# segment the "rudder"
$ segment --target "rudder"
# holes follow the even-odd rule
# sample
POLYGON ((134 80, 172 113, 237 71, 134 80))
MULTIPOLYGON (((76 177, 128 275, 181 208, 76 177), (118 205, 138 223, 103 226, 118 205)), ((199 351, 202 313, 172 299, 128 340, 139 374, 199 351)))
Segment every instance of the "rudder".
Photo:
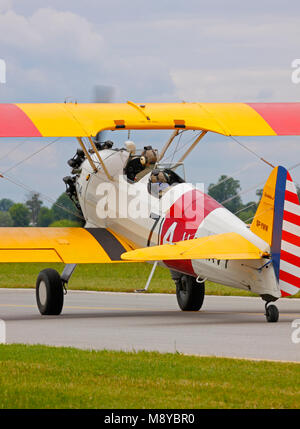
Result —
POLYGON ((296 188, 288 171, 283 167, 279 166, 274 169, 269 177, 263 190, 263 194, 256 213, 250 228, 254 233, 264 240, 270 245, 273 265, 277 281, 278 281, 282 296, 288 296, 293 295, 300 291, 300 206, 296 188))

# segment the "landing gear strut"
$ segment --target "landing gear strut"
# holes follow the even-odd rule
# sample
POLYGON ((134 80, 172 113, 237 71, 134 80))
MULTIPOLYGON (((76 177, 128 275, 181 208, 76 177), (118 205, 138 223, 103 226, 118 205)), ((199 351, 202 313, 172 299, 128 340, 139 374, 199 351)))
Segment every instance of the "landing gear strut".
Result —
POLYGON ((279 311, 277 307, 273 304, 268 304, 270 303, 266 302, 265 307, 265 314, 267 321, 273 323, 278 321, 279 317, 279 311))

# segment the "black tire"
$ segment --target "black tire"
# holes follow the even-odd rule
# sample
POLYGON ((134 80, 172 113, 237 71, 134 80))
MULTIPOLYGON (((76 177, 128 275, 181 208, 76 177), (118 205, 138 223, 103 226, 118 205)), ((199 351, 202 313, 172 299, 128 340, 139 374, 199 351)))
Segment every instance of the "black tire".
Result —
POLYGON ((39 310, 42 315, 59 315, 62 311, 64 299, 64 294, 62 282, 61 278, 59 274, 56 270, 48 268, 41 271, 37 277, 36 286, 36 297, 37 305, 39 310))
POLYGON ((183 275, 176 282, 176 291, 177 301, 179 306, 182 311, 199 311, 201 308, 204 300, 205 292, 205 283, 197 283, 195 278, 191 276, 183 275))
POLYGON ((266 307, 266 318, 268 322, 273 323, 278 321, 279 317, 279 313, 278 308, 274 305, 273 304, 266 307))

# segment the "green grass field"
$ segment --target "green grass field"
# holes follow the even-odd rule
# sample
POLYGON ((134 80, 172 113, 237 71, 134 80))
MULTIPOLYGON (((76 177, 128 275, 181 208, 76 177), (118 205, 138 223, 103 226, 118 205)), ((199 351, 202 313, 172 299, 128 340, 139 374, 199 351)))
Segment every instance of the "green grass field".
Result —
MULTIPOLYGON (((132 292, 136 289, 144 287, 152 267, 152 265, 144 263, 133 263, 127 264, 84 264, 77 266, 71 279, 69 285, 70 289, 109 291, 124 292, 132 292)), ((62 272, 63 268, 63 264, 52 264, 30 263, 16 264, 0 264, 0 288, 10 287, 11 288, 31 288, 35 287, 36 278, 38 274, 42 269, 50 267, 62 272)), ((149 293, 175 293, 175 286, 167 269, 158 266, 149 288, 149 293)), ((206 282, 206 293, 216 295, 234 295, 255 296, 248 292, 215 284, 211 282, 206 282)))
MULTIPOLYGON (((124 292, 132 292, 136 289, 144 288, 145 284, 152 267, 150 264, 142 263, 118 264, 83 264, 77 266, 71 279, 69 285, 69 289, 124 292)), ((62 272, 64 264, 56 264, 26 263, 22 264, 0 264, 0 288, 34 288, 37 276, 42 269, 50 267, 62 272)), ((175 293, 175 286, 167 269, 158 266, 157 268, 148 291, 151 293, 175 293)), ((249 292, 213 283, 206 281, 206 295, 249 296, 257 296, 249 292)), ((300 298, 300 293, 294 297, 300 298)))
POLYGON ((300 364, 186 356, 178 354, 162 354, 151 352, 130 353, 103 351, 86 351, 69 348, 58 348, 42 346, 8 345, 0 345, 0 409, 13 408, 74 408, 122 408, 126 409, 135 408, 186 408, 190 409, 209 408, 298 408, 300 403, 300 364))
MULTIPOLYGON (((299 408, 300 400, 300 368, 298 364, 187 356, 176 353, 172 354, 164 354, 144 352, 131 353, 108 351, 87 351, 68 348, 60 348, 41 346, 9 345, 0 345, 0 409, 29 408, 105 408, 137 408, 188 409, 209 408, 299 408)), ((69 285, 71 289, 122 291, 130 292, 144 286, 152 266, 146 264, 113 264, 109 265, 82 265, 77 267, 69 285)), ((59 264, 2 264, 0 272, 0 287, 17 287, 34 288, 37 274, 42 269, 50 266, 61 272, 64 267, 59 264)), ((150 292, 175 293, 175 288, 168 270, 158 267, 151 284, 150 292)), ((251 295, 250 293, 207 282, 206 287, 207 294, 231 295, 251 295)))

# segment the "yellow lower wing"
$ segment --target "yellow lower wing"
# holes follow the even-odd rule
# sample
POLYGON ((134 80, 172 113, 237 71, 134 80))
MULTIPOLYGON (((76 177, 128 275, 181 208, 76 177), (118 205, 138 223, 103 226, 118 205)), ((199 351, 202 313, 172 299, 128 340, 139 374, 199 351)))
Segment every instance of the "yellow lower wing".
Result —
POLYGON ((134 248, 134 247, 123 239, 107 229, 101 228, 91 228, 87 229, 79 228, 33 228, 0 228, 0 262, 52 262, 75 263, 106 263, 121 262, 121 254, 134 248))
POLYGON ((222 260, 245 259, 259 259, 265 256, 261 250, 239 234, 235 233, 226 233, 215 235, 177 242, 173 244, 167 244, 134 250, 121 255, 123 260, 147 261, 166 260, 202 259, 217 259, 222 260))

